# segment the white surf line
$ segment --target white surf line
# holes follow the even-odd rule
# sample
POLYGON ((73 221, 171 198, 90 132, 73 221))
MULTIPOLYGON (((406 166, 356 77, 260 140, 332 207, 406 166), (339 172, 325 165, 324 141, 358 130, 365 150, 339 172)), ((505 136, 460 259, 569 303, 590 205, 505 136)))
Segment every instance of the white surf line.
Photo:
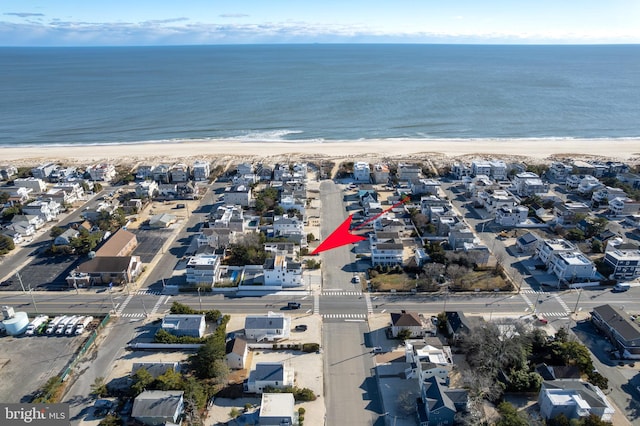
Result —
POLYGON ((120 307, 116 312, 116 315, 120 316, 132 298, 133 298, 134 294, 129 294, 120 307))
POLYGON ((166 296, 161 296, 156 303, 153 308, 150 314, 150 315, 154 315, 157 311, 159 307, 162 303, 162 302, 165 297, 166 296))

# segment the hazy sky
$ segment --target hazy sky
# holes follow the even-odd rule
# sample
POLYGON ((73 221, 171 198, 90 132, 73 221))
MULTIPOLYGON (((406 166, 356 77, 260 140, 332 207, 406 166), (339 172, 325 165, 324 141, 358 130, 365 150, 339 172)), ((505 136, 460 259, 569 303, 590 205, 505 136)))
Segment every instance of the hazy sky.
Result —
POLYGON ((376 42, 435 43, 640 43, 640 0, 314 0, 102 0, 0 0, 0 45, 8 46, 17 45, 146 45, 191 44, 376 42))

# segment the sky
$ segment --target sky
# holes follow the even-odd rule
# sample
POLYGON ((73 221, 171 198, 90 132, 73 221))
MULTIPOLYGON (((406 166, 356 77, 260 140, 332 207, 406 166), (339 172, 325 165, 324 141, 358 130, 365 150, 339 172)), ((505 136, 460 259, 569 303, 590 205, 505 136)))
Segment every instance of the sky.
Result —
POLYGON ((573 44, 640 43, 640 0, 314 0, 102 0, 0 0, 0 46, 86 46, 287 43, 467 43, 490 44, 573 44))

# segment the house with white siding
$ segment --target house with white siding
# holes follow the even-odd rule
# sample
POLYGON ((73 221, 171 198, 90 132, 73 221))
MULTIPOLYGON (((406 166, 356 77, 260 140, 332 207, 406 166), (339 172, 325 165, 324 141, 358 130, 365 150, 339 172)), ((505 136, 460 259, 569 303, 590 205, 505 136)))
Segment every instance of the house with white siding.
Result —
POLYGON ((244 329, 246 338, 250 340, 254 340, 258 342, 265 341, 275 341, 285 339, 290 336, 291 322, 291 318, 281 313, 270 312, 266 315, 247 315, 245 318, 244 329))
POLYGON ((266 259, 263 266, 264 278, 264 282, 265 286, 280 286, 283 288, 298 287, 303 285, 303 275, 301 263, 295 262, 290 258, 284 255, 277 254, 275 257, 266 259))
POLYGON ((239 205, 244 207, 248 207, 251 203, 252 199, 252 192, 251 188, 247 185, 234 185, 226 188, 223 196, 225 204, 230 205, 239 205))
POLYGON ((116 172, 114 164, 106 163, 101 163, 95 165, 89 166, 86 170, 90 177, 91 181, 102 181, 109 182, 116 176, 116 172))
POLYGON ((193 179, 196 181, 207 181, 211 172, 210 166, 210 162, 203 160, 195 160, 193 167, 193 179))
POLYGON ((22 210, 24 214, 28 215, 32 215, 41 216, 46 222, 52 221, 60 214, 61 206, 59 202, 49 199, 45 200, 37 200, 23 206, 22 210))
POLYGON ((359 162, 354 162, 353 170, 354 180, 358 182, 370 182, 370 175, 371 171, 370 168, 369 163, 365 162, 359 162))
POLYGON ((47 185, 44 180, 37 178, 31 177, 26 178, 18 178, 13 181, 15 187, 22 188, 28 188, 32 190, 35 194, 43 193, 47 191, 47 185))

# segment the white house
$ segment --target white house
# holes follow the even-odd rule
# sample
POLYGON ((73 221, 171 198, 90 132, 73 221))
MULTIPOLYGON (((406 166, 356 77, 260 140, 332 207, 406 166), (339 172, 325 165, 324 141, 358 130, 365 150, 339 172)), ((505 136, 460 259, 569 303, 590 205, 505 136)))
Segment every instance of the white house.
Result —
POLYGON ((47 181, 52 172, 56 170, 59 166, 54 163, 46 163, 41 165, 40 165, 31 169, 31 173, 34 178, 43 180, 47 181))
POLYGON ((156 181, 148 180, 136 183, 135 192, 137 197, 145 197, 152 198, 159 193, 159 186, 156 181))
POLYGON ((513 207, 502 207, 495 211, 495 222, 502 226, 516 226, 526 221, 528 216, 528 208, 521 206, 517 206, 513 207))
POLYGON ((260 406, 259 423, 262 426, 291 426, 295 424, 296 418, 294 409, 295 401, 292 393, 263 393, 260 406))
POLYGON ((236 231, 228 228, 204 228, 195 236, 197 247, 199 248, 204 246, 208 246, 216 249, 229 247, 229 245, 235 243, 237 239, 236 235, 236 231))
POLYGON ((306 199, 303 197, 299 197, 293 194, 287 194, 283 193, 280 198, 278 203, 280 207, 282 207, 284 211, 295 210, 299 213, 304 216, 306 213, 306 199))
POLYGON ((605 253, 604 262, 613 268, 613 271, 609 278, 620 280, 632 280, 640 276, 640 252, 637 248, 633 249, 622 249, 618 248, 612 244, 608 244, 605 253))
POLYGON ((216 211, 210 214, 209 219, 210 226, 217 228, 229 228, 239 232, 243 232, 245 228, 244 225, 244 218, 241 206, 227 205, 223 206, 219 206, 216 211))
POLYGON ((41 179, 36 178, 32 177, 26 178, 18 178, 13 181, 15 187, 22 188, 27 188, 31 189, 35 193, 42 193, 46 192, 47 188, 47 184, 41 179))
POLYGON ((536 257, 538 257, 545 265, 549 266, 551 262, 552 257, 558 253, 569 252, 574 252, 578 250, 576 246, 572 243, 564 239, 547 239, 539 241, 539 242, 535 250, 536 257))
POLYGON ((294 383, 294 370, 284 362, 265 362, 261 363, 257 363, 254 369, 250 371, 249 377, 245 385, 248 393, 262 393, 266 387, 270 387, 280 389, 287 387, 292 387, 294 383))
POLYGON ((95 165, 89 166, 86 171, 88 172, 91 180, 94 181, 104 181, 108 182, 112 180, 116 176, 116 172, 114 164, 106 163, 101 163, 95 165))
POLYGON ((407 164, 401 163, 398 167, 397 174, 398 180, 403 181, 411 181, 420 179, 422 176, 422 171, 420 165, 411 164, 407 164))
POLYGON ((265 286, 282 286, 283 288, 303 286, 303 282, 302 265, 283 255, 278 254, 273 258, 267 258, 263 266, 264 276, 264 282, 265 286))
POLYGON ((563 413, 569 419, 579 419, 594 415, 604 422, 611 422, 615 411, 600 388, 582 380, 554 380, 543 382, 538 397, 538 401, 540 412, 543 418, 548 419, 552 419, 563 413))
POLYGON ((69 228, 59 235, 54 239, 54 245, 69 245, 71 240, 72 239, 78 237, 79 233, 80 232, 75 229, 71 228, 69 228))
POLYGON ((354 180, 358 182, 370 182, 370 175, 371 171, 370 168, 369 163, 365 162, 359 162, 354 162, 353 170, 354 180))
POLYGON ((623 189, 606 186, 605 187, 595 190, 592 195, 591 200, 591 204, 595 206, 602 204, 607 204, 609 201, 619 197, 624 198, 628 197, 623 189))
POLYGON ((71 203, 84 197, 84 190, 82 186, 81 186, 79 182, 60 182, 53 185, 53 190, 61 190, 68 194, 68 199, 71 203))
POLYGON ((369 241, 371 256, 371 261, 373 266, 380 265, 402 265, 403 261, 403 245, 397 233, 376 232, 372 234, 371 233, 369 241))
POLYGON ((580 252, 578 251, 574 251, 570 252, 560 252, 553 255, 550 260, 549 271, 555 274, 559 280, 588 279, 593 278, 597 275, 596 267, 593 262, 580 252))
POLYGON ((171 182, 187 182, 190 178, 190 167, 183 163, 178 163, 171 166, 170 170, 171 182))
POLYGON ((27 215, 34 215, 41 216, 46 222, 53 221, 60 213, 60 203, 49 199, 47 200, 40 200, 34 201, 26 205, 22 208, 23 213, 27 215))
POLYGON ((441 184, 438 180, 432 179, 420 179, 411 181, 410 187, 412 194, 417 195, 437 195, 441 184))
POLYGON ((161 328, 166 331, 176 336, 180 336, 203 337, 205 332, 206 327, 205 316, 197 314, 168 314, 162 319, 161 328))
POLYGON ((195 160, 193 167, 193 179, 196 181, 205 181, 208 179, 211 172, 210 167, 210 162, 203 160, 195 160))
POLYGON ((281 216, 277 216, 273 223, 274 234, 277 236, 282 236, 292 234, 300 234, 304 233, 304 226, 303 222, 296 217, 281 216))
POLYGON ((136 173, 136 179, 141 181, 153 179, 153 172, 156 166, 152 165, 141 165, 137 168, 136 173))
POLYGON ((625 196, 626 197, 618 197, 611 199, 608 203, 608 207, 609 213, 613 216, 627 216, 637 214, 640 210, 640 202, 638 202, 625 196))
POLYGON ((225 188, 224 196, 224 200, 225 204, 232 205, 236 204, 241 206, 248 207, 252 199, 252 192, 250 187, 246 185, 236 185, 225 188))
POLYGON ((419 314, 412 312, 407 312, 403 310, 401 313, 390 313, 391 321, 391 332, 393 337, 397 339, 399 331, 405 330, 409 330, 411 334, 408 337, 423 337, 429 329, 427 324, 419 314))
POLYGON ((559 182, 565 182, 567 178, 572 174, 573 168, 571 165, 555 161, 557 162, 552 162, 549 168, 549 176, 553 179, 559 182))
POLYGON ((586 194, 595 190, 602 187, 603 185, 595 176, 588 175, 581 178, 577 188, 578 192, 582 194, 586 194))
POLYGON ((246 367, 246 363, 248 354, 248 346, 246 341, 237 337, 230 340, 226 343, 226 351, 225 360, 229 368, 238 370, 239 369, 243 369, 246 367))
POLYGON ((491 164, 487 161, 473 161, 471 165, 472 171, 473 176, 483 175, 490 176, 491 172, 491 164))
POLYGON ((266 315, 246 315, 245 320, 244 329, 246 338, 252 340, 259 342, 264 340, 269 341, 274 341, 288 338, 290 334, 291 322, 291 318, 281 313, 270 312, 266 315))
POLYGON ((198 254, 190 258, 186 267, 186 282, 191 285, 213 287, 219 275, 220 261, 219 256, 211 254, 212 255, 198 254))
POLYGON ((548 191, 548 186, 544 184, 538 175, 532 172, 523 172, 515 175, 512 182, 512 185, 516 193, 521 196, 528 196, 544 194, 548 191))

